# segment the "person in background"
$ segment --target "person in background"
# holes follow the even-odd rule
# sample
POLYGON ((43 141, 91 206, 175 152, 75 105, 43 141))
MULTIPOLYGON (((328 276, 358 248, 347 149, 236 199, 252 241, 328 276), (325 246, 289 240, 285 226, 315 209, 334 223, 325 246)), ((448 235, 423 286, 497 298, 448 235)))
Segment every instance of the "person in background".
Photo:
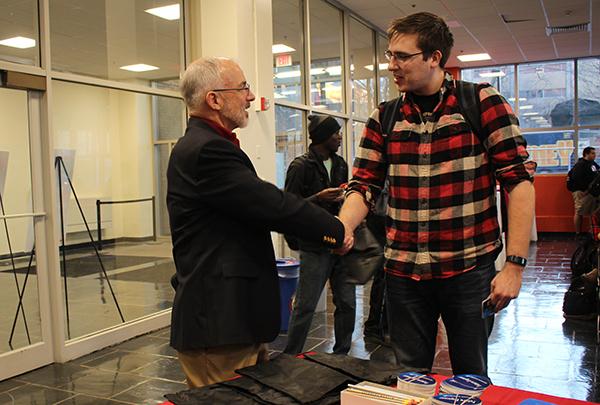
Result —
POLYGON ((344 239, 343 224, 324 209, 260 179, 247 155, 242 150, 233 129, 246 127, 249 117, 247 110, 255 98, 240 66, 230 59, 209 57, 194 61, 186 70, 181 80, 181 91, 189 111, 189 121, 185 133, 172 150, 167 171, 167 204, 170 222, 176 275, 173 281, 176 291, 173 305, 170 344, 175 349, 190 387, 198 387, 233 378, 236 370, 267 359, 266 343, 274 340, 280 330, 279 289, 275 258, 270 231, 291 234, 326 248, 340 247, 344 239))
POLYGON ((576 233, 578 238, 582 238, 582 228, 583 216, 590 216, 599 208, 599 199, 588 193, 588 188, 592 183, 599 173, 600 166, 595 163, 596 153, 595 148, 587 146, 583 151, 583 156, 578 160, 569 173, 569 180, 573 184, 568 188, 571 188, 574 202, 574 224, 576 233))
MULTIPOLYGON (((385 303, 385 273, 383 265, 374 274, 371 286, 369 304, 369 312, 368 317, 364 324, 363 336, 365 341, 377 344, 386 344, 386 335, 388 332, 388 322, 385 303)), ((385 222, 388 199, 388 185, 387 183, 375 204, 373 211, 368 214, 366 220, 367 226, 382 247, 385 248, 386 241, 385 226, 385 222)))
MULTIPOLYGON (((300 276, 292 311, 288 333, 288 340, 284 353, 295 354, 302 352, 310 329, 314 314, 319 298, 328 279, 331 288, 335 307, 334 319, 335 343, 333 353, 345 354, 350 350, 355 320, 355 285, 347 283, 347 274, 342 258, 321 245, 308 241, 287 236, 288 243, 293 250, 300 250, 300 276)), ((320 115, 310 115, 308 130, 311 141, 308 152, 294 159, 287 170, 285 185, 285 190, 317 204, 333 215, 337 215, 343 199, 343 191, 341 187, 348 179, 348 167, 344 159, 336 153, 341 143, 340 125, 333 117, 320 115)), ((305 225, 311 227, 312 222, 305 225)))
MULTIPOLYGON (((433 364, 439 316, 443 320, 447 332, 453 374, 469 373, 487 375, 487 346, 491 317, 482 318, 482 302, 488 300, 493 311, 500 311, 518 296, 528 253, 534 206, 533 170, 536 164, 528 163, 529 155, 515 115, 507 101, 489 83, 477 86, 483 134, 475 134, 461 113, 454 79, 444 68, 453 45, 452 34, 443 19, 431 13, 416 13, 393 21, 388 31, 388 48, 385 52, 396 86, 402 95, 395 113, 393 131, 384 135, 380 119, 387 104, 383 104, 373 112, 365 127, 344 203, 339 215, 346 228, 354 230, 373 207, 387 178, 390 184, 387 212, 386 270, 386 302, 389 316, 390 338, 399 366, 409 369, 430 371, 433 364), (509 193, 508 219, 507 262, 499 273, 495 273, 494 260, 502 247, 495 200, 496 179, 509 193)), ((338 252, 343 253, 350 248, 345 247, 338 252)))

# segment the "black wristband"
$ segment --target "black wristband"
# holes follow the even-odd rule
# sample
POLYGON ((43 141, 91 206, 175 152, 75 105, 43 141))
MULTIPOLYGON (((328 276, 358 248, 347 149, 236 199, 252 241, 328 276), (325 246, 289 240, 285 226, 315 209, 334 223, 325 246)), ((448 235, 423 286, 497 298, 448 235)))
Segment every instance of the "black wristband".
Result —
POLYGON ((525 267, 527 264, 527 259, 519 256, 511 255, 506 257, 506 261, 512 263, 516 264, 522 267, 525 267))

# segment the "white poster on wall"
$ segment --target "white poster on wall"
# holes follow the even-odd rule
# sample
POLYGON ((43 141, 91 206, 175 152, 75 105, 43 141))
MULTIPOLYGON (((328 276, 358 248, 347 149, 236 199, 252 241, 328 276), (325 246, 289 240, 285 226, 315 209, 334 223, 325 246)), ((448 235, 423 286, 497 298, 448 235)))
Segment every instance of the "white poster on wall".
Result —
MULTIPOLYGON (((71 197, 71 190, 68 179, 65 173, 65 169, 72 183, 73 179, 75 157, 75 149, 55 149, 54 153, 55 159, 55 174, 57 177, 57 185, 62 193, 62 207, 64 218, 64 223, 65 229, 68 222, 69 204, 71 197), (61 163, 56 164, 58 157, 61 157, 64 164, 64 167, 61 163), (60 184, 58 184, 58 170, 60 170, 61 180, 60 184)), ((60 210, 60 199, 59 189, 57 188, 56 193, 57 203, 56 205, 58 210, 60 210)), ((57 232, 58 240, 62 241, 61 229, 59 222, 57 232)), ((57 218, 60 218, 60 211, 57 211, 57 218)))

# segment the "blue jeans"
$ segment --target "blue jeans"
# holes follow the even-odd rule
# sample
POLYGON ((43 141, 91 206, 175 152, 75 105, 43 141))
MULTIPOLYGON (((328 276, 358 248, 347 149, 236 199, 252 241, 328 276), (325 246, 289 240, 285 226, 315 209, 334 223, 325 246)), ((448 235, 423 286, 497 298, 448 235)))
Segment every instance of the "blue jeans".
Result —
POLYGON ((335 344, 332 352, 339 354, 345 354, 350 350, 354 328, 356 303, 355 292, 355 285, 347 283, 347 273, 340 256, 325 252, 316 252, 300 251, 300 275, 289 326, 287 345, 284 352, 290 354, 296 354, 301 353, 309 332, 316 307, 322 291, 328 278, 332 291, 335 308, 334 321, 335 344))
POLYGON ((450 358, 454 374, 472 373, 487 376, 487 352, 488 336, 493 323, 493 317, 481 319, 481 303, 490 293, 490 284, 495 274, 494 262, 450 278, 421 281, 386 274, 386 299, 390 325, 390 337, 398 365, 410 369, 430 372, 434 361, 439 316, 441 316, 447 331, 450 358))

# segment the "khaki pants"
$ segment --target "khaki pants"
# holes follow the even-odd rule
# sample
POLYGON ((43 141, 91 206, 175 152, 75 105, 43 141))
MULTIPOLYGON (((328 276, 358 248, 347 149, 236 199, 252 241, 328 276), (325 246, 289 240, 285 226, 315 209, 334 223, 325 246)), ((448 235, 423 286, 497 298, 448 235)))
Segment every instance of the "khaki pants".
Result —
POLYGON ((228 380, 236 376, 235 370, 257 364, 268 360, 268 349, 266 344, 255 344, 251 345, 228 345, 188 351, 176 353, 182 368, 186 376, 188 387, 193 388, 200 387, 228 380))

